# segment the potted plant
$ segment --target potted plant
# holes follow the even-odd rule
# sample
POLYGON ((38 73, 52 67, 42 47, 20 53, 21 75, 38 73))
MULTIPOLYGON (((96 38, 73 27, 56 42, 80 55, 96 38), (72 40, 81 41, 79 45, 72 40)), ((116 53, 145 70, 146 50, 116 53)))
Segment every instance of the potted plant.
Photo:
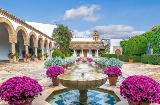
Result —
POLYGON ((30 62, 32 55, 30 54, 25 54, 24 57, 24 62, 30 62))
POLYGON ((16 61, 19 61, 19 57, 22 55, 18 53, 15 53, 14 56, 16 56, 16 61))
POLYGON ((8 55, 8 56, 10 63, 13 63, 14 54, 10 52, 8 55))
POLYGON ((80 56, 79 59, 78 57, 76 61, 77 63, 78 65, 79 63, 82 59, 80 56))
POLYGON ((38 61, 38 56, 34 55, 34 61, 38 62, 36 61, 38 61))
POLYGON ((43 54, 46 60, 48 60, 49 55, 47 54, 49 53, 44 53, 46 54, 43 54))
POLYGON ((7 101, 9 105, 25 105, 31 103, 34 98, 38 96, 39 93, 41 95, 42 90, 42 86, 38 83, 38 81, 33 79, 29 77, 23 76, 22 77, 16 76, 17 77, 13 77, 9 79, 5 82, 4 81, 0 87, 0 98, 5 101, 7 101))
POLYGON ((64 69, 60 66, 51 66, 47 69, 46 74, 47 76, 52 78, 53 87, 54 86, 58 86, 59 84, 59 82, 57 76, 61 74, 64 74, 64 69))
POLYGON ((129 105, 149 105, 151 103, 156 103, 160 104, 160 84, 151 78, 150 78, 146 76, 132 75, 134 76, 130 76, 125 79, 122 83, 120 87, 120 95, 124 97, 125 98, 127 98, 129 105))
POLYGON ((112 66, 110 67, 105 70, 104 71, 105 74, 108 75, 109 83, 111 85, 116 85, 118 77, 119 76, 123 75, 122 74, 122 73, 119 67, 115 66, 112 66))

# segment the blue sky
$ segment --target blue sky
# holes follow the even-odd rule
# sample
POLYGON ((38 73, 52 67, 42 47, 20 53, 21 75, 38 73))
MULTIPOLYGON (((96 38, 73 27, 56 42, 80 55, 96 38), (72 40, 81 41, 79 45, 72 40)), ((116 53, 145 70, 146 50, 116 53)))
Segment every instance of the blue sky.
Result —
POLYGON ((61 23, 65 25, 69 26, 70 29, 74 30, 74 34, 77 36, 90 36, 93 34, 93 30, 97 30, 101 36, 102 37, 117 37, 115 38, 127 37, 131 36, 138 35, 146 31, 147 31, 154 26, 160 24, 160 0, 0 0, 0 7, 19 18, 23 20, 35 22, 37 22, 49 24, 55 24, 55 22, 61 23))

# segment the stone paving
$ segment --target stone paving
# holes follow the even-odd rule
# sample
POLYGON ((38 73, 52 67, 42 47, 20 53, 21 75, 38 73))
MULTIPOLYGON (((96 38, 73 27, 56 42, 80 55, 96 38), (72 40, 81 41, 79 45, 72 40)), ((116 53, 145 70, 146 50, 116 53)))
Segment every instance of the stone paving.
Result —
MULTIPOLYGON (((51 105, 44 100, 49 96, 49 95, 52 91, 64 88, 66 88, 61 85, 57 86, 52 86, 52 83, 50 78, 47 78, 45 74, 46 70, 44 67, 44 62, 46 61, 40 61, 36 62, 32 61, 29 63, 25 63, 21 62, 17 64, 9 64, 11 63, 0 64, 0 85, 5 81, 11 77, 18 76, 24 76, 22 75, 28 76, 37 80, 43 87, 43 89, 42 96, 40 96, 35 99, 34 100, 32 105, 51 105)), ((130 63, 124 62, 122 67, 121 69, 123 73, 123 78, 120 78, 119 83, 118 81, 117 86, 109 86, 108 81, 102 86, 100 87, 103 88, 113 90, 118 95, 121 100, 117 105, 127 105, 127 104, 126 100, 121 97, 119 91, 119 87, 123 79, 131 75, 146 75, 152 78, 153 78, 159 82, 160 82, 160 65, 154 65, 138 63, 130 63)), ((8 105, 6 102, 2 101, 0 101, 0 105, 8 105)), ((77 65, 73 65, 71 69, 75 67, 77 65)), ((153 105, 159 105, 157 104, 150 104, 153 105)), ((93 62, 92 64, 94 66, 95 66, 93 62)))

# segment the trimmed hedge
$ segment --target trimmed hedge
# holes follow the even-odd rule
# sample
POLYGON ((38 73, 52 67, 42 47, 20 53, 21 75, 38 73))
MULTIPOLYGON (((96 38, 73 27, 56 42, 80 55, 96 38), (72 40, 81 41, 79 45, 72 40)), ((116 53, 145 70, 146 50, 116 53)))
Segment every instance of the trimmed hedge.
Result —
POLYGON ((141 60, 142 63, 149 64, 160 65, 160 55, 158 54, 154 55, 142 55, 141 60))
POLYGON ((128 62, 130 60, 128 59, 133 59, 133 62, 141 62, 141 56, 132 56, 124 55, 120 55, 119 58, 121 61, 128 62))
POLYGON ((117 58, 117 55, 115 54, 106 54, 102 53, 101 56, 102 57, 113 58, 117 58))

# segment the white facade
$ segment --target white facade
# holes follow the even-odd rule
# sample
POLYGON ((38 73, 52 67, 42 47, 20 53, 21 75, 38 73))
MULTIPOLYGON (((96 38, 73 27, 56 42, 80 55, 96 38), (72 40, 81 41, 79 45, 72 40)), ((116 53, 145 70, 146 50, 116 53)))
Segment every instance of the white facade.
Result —
MULTIPOLYGON (((10 14, 6 11, 2 9, 0 9, 0 60, 9 60, 8 55, 10 52, 14 54, 14 53, 18 53, 22 54, 23 49, 25 52, 25 54, 29 54, 29 49, 35 50, 34 51, 34 52, 37 57, 37 49, 40 48, 42 49, 42 55, 45 53, 51 54, 51 52, 53 48, 53 40, 51 37, 55 25, 45 25, 41 24, 41 25, 37 23, 31 22, 33 26, 32 26, 26 22, 21 20, 14 16, 10 14), (39 28, 38 30, 36 27, 36 26, 39 28), (32 41, 32 45, 31 43, 32 41), (46 27, 47 26, 49 27, 46 27)), ((23 57, 21 54, 20 59, 24 58, 23 57)), ((42 56, 42 61, 44 58, 44 56, 42 56)), ((14 60, 15 62, 15 58, 14 56, 14 60)), ((50 56, 51 58, 51 55, 50 56)))
POLYGON ((120 45, 120 41, 123 41, 123 39, 110 39, 110 54, 115 54, 115 53, 114 49, 115 51, 114 47, 116 47, 120 49, 122 53, 122 51, 120 45))

